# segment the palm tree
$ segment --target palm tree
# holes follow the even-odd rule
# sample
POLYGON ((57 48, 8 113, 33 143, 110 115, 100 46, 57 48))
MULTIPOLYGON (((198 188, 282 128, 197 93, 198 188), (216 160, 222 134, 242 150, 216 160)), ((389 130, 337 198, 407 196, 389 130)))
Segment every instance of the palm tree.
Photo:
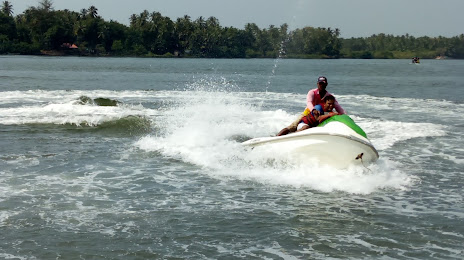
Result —
POLYGON ((53 6, 52 8, 53 2, 50 0, 42 0, 39 4, 39 9, 41 9, 47 11, 47 12, 53 10, 53 6))
POLYGON ((108 33, 108 27, 105 23, 100 29, 97 34, 97 38, 103 40, 104 40, 108 37, 106 37, 108 33))
POLYGON ((80 17, 81 19, 85 19, 86 15, 87 17, 88 11, 88 10, 84 8, 82 9, 81 9, 80 13, 80 17))
POLYGON ((8 1, 3 1, 2 12, 8 16, 12 16, 13 14, 13 9, 12 4, 8 1))
POLYGON ((192 34, 194 26, 191 20, 191 17, 185 14, 183 18, 177 18, 177 20, 175 24, 175 31, 177 36, 177 40, 179 45, 177 47, 181 49, 182 52, 189 49, 190 41, 190 35, 192 34))
POLYGON ((140 15, 139 18, 139 22, 138 26, 144 26, 148 21, 149 14, 148 10, 144 10, 140 15))
POLYGON ((135 27, 137 23, 137 15, 133 14, 130 16, 130 25, 131 27, 135 27))
POLYGON ((201 16, 195 20, 196 25, 200 28, 202 29, 205 28, 206 24, 205 20, 204 20, 203 16, 201 16))
POLYGON ((93 18, 95 18, 99 17, 98 14, 98 9, 94 6, 92 5, 88 10, 89 15, 93 18))
POLYGON ((163 18, 161 14, 161 13, 155 11, 151 13, 150 16, 150 20, 151 22, 156 24, 157 23, 163 18))
POLYGON ((81 41, 82 38, 85 34, 87 30, 87 28, 85 24, 81 21, 79 21, 75 23, 74 28, 74 35, 78 41, 81 41))

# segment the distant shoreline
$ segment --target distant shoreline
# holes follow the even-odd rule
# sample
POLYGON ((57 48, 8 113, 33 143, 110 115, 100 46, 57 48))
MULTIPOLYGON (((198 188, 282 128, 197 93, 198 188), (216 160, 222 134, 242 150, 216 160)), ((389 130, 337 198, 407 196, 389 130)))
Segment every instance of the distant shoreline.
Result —
MULTIPOLYGON (((225 58, 221 57, 217 58, 207 57, 185 56, 159 55, 147 56, 143 55, 139 56, 129 55, 112 55, 106 54, 102 55, 94 54, 70 54, 63 51, 49 51, 38 54, 28 54, 12 53, 0 54, 0 56, 24 56, 47 57, 78 57, 101 58, 158 58, 165 59, 174 58, 181 59, 185 58, 190 59, 321 59, 325 60, 348 59, 355 59, 359 60, 361 59, 370 60, 368 59, 376 60, 409 60, 412 58, 364 58, 342 57, 335 58, 319 57, 260 57, 256 58, 252 57, 246 58, 225 58)), ((433 58, 424 57, 419 59, 426 60, 459 60, 461 59, 446 57, 448 56, 437 56, 433 58)))
POLYGON ((188 15, 172 20, 158 12, 145 10, 141 13, 131 15, 129 26, 112 20, 107 21, 98 14, 98 9, 94 6, 82 9, 78 12, 66 10, 54 10, 52 1, 46 0, 40 2, 38 7, 30 7, 21 14, 13 16, 13 6, 7 1, 0 13, 1 26, 0 31, 0 54, 13 53, 54 56, 154 57, 165 58, 179 57, 198 58, 223 58, 227 59, 242 58, 277 58, 281 57, 297 59, 337 59, 341 58, 360 59, 410 59, 415 56, 424 59, 447 59, 445 57, 464 59, 464 34, 451 37, 415 37, 408 34, 402 35, 393 35, 381 33, 366 37, 342 38, 340 29, 307 26, 290 30, 289 25, 285 23, 279 26, 272 25, 267 28, 261 28, 250 22, 242 29, 222 26, 216 17, 200 17, 194 20, 188 15))

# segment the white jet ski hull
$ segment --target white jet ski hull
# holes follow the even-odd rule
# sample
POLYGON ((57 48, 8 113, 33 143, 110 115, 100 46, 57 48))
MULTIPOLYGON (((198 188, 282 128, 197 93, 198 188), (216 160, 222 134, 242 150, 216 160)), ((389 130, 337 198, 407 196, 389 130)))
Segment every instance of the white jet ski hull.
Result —
POLYGON ((352 165, 363 165, 376 161, 379 157, 378 152, 368 139, 362 136, 343 123, 334 121, 322 127, 316 127, 283 136, 255 138, 241 143, 245 146, 257 149, 270 149, 274 152, 282 154, 291 154, 291 156, 300 160, 306 160, 309 158, 316 159, 319 163, 330 165, 337 168, 346 168, 352 165))

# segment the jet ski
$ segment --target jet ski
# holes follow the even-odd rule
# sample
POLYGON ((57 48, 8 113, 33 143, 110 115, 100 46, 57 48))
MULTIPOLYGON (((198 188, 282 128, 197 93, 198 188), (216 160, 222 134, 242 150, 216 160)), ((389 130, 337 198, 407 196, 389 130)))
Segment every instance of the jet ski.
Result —
POLYGON ((282 136, 256 138, 243 142, 242 145, 254 149, 264 149, 269 152, 270 148, 273 153, 290 154, 298 159, 304 160, 315 159, 321 164, 325 164, 338 168, 347 168, 352 165, 366 165, 376 161, 379 157, 378 152, 367 137, 366 133, 347 115, 336 115, 325 120, 316 127, 282 136))

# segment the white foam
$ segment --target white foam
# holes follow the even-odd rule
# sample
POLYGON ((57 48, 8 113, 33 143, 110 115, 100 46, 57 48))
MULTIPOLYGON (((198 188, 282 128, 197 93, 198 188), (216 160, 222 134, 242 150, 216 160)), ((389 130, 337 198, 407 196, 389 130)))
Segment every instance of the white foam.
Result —
MULTIPOLYGON (((231 137, 236 136, 248 136, 253 137, 274 134, 293 120, 294 116, 279 109, 272 111, 263 110, 259 107, 250 105, 235 94, 230 93, 196 92, 183 94, 190 98, 185 102, 180 102, 177 106, 166 112, 157 124, 163 127, 160 134, 147 135, 136 142, 134 146, 147 151, 157 151, 167 157, 171 157, 203 167, 205 173, 215 178, 235 178, 243 180, 250 180, 273 185, 287 185, 295 187, 307 187, 326 192, 337 190, 353 193, 367 194, 380 189, 407 189, 415 181, 403 172, 396 170, 396 165, 387 159, 381 159, 376 165, 372 166, 370 171, 360 167, 344 170, 339 170, 313 162, 303 165, 299 164, 290 157, 283 155, 280 159, 271 150, 266 153, 247 150, 231 137)), ((376 140, 381 144, 384 139, 391 139, 385 136, 378 136, 376 140)), ((384 147, 391 146, 390 140, 384 147)), ((412 138, 404 135, 403 139, 412 138)))
POLYGON ((30 256, 24 257, 16 255, 9 254, 5 253, 0 253, 0 258, 5 259, 18 259, 22 260, 31 259, 36 259, 34 258, 30 258, 30 256))
MULTIPOLYGON (((291 94, 248 92, 236 92, 237 87, 222 79, 210 82, 202 80, 187 87, 185 91, 124 91, 120 92, 108 91, 44 91, 6 92, 0 99, 0 104, 20 104, 26 100, 28 104, 19 107, 0 108, 0 124, 49 123, 56 124, 95 125, 132 115, 140 115, 150 118, 156 126, 155 132, 142 138, 135 143, 135 147, 148 151, 156 151, 167 157, 172 157, 203 168, 205 173, 216 178, 234 178, 278 185, 288 185, 298 187, 308 187, 327 192, 338 190, 354 193, 370 193, 384 188, 406 189, 415 181, 400 171, 398 166, 383 153, 399 142, 415 138, 445 136, 447 128, 439 124, 407 122, 350 115, 365 131, 382 156, 369 172, 361 167, 341 171, 313 162, 307 165, 299 164, 289 157, 276 158, 275 153, 256 153, 246 150, 239 144, 245 136, 249 138, 274 135, 281 129, 289 124, 301 111, 286 111, 272 103, 283 102, 304 106, 305 95, 291 94), (77 104, 78 97, 86 95, 91 98, 104 97, 132 103, 150 102, 161 99, 165 105, 158 111, 138 105, 126 105, 109 107, 77 104)), ((374 109, 373 103, 401 104, 396 99, 360 96, 366 100, 366 104, 374 109)), ((340 100, 355 100, 355 97, 341 95, 340 100)), ((412 99, 413 105, 422 106, 421 102, 412 99)), ((449 159, 459 162, 459 157, 449 159)), ((462 109, 459 105, 454 109, 462 109)))
POLYGON ((363 119, 353 116, 352 118, 357 122, 360 127, 364 129, 371 141, 378 150, 384 150, 390 148, 396 143, 414 138, 425 137, 429 137, 446 136, 446 126, 428 123, 409 123, 385 120, 371 119, 363 119))
POLYGON ((450 120, 462 120, 462 115, 464 112, 464 104, 458 104, 454 102, 443 100, 425 99, 382 97, 378 97, 366 95, 337 95, 337 100, 345 106, 349 107, 358 111, 370 111, 373 117, 376 116, 385 116, 385 111, 390 111, 389 115, 394 115, 399 121, 416 117, 438 118, 445 117, 450 120))
MULTIPOLYGON (((157 112, 151 109, 146 109, 139 105, 102 106, 92 105, 85 105, 79 104, 78 99, 85 93, 78 91, 69 92, 65 91, 52 91, 48 92, 42 91, 30 91, 20 92, 16 91, 14 92, 6 92, 0 99, 0 103, 7 103, 12 104, 17 103, 23 105, 15 107, 0 108, 0 124, 10 125, 17 124, 67 124, 96 126, 102 123, 119 119, 129 116, 148 116, 152 117, 157 112)), ((135 96, 138 97, 140 93, 131 94, 106 91, 97 91, 85 94, 94 98, 100 97, 122 99, 135 96)))

